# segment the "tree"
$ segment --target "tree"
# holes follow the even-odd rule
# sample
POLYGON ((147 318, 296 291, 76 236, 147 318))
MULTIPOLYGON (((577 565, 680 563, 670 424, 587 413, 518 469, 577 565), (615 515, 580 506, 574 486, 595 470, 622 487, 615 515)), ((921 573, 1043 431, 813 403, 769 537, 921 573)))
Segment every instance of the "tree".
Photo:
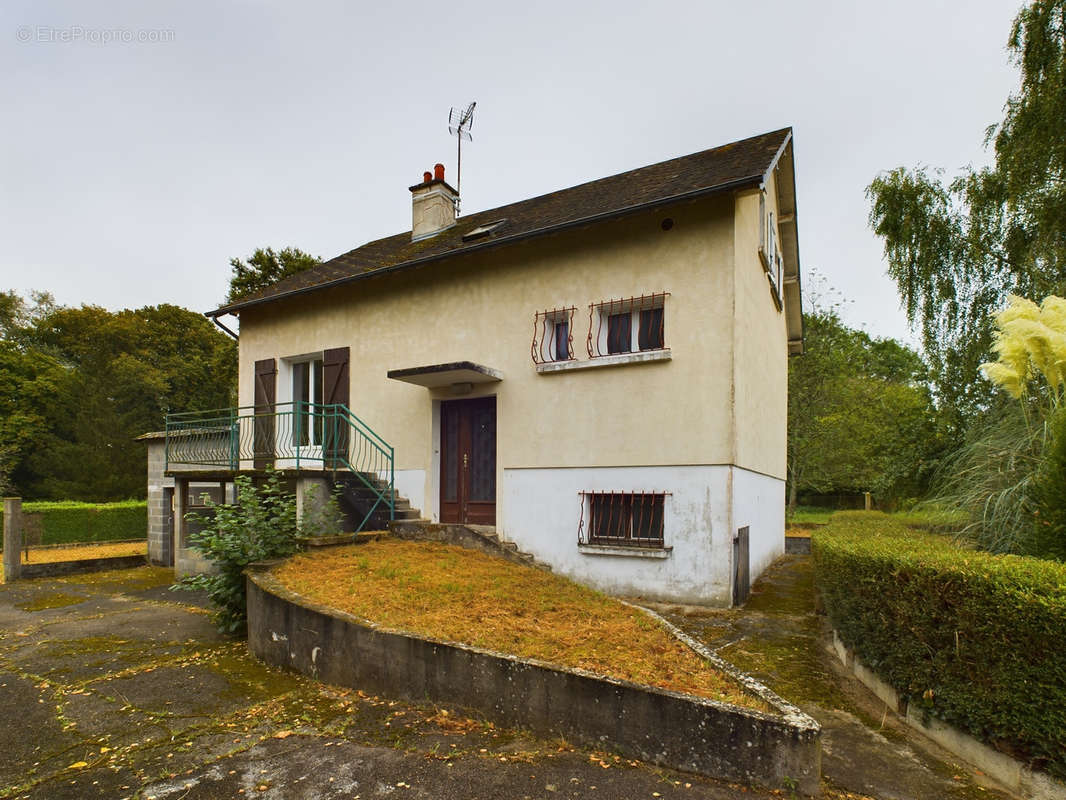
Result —
POLYGON ((275 284, 287 277, 307 270, 322 262, 320 258, 295 248, 288 247, 276 252, 270 247, 264 249, 258 247, 246 262, 234 257, 230 262, 232 269, 229 292, 226 302, 231 303, 244 299, 259 291, 275 284))
POLYGON ((835 311, 822 309, 805 314, 805 354, 789 360, 788 470, 789 508, 794 509, 800 492, 825 493, 875 492, 880 500, 889 502, 922 493, 938 450, 934 409, 925 379, 926 368, 919 355, 892 339, 876 339, 844 325, 835 311))
POLYGON ((1066 283, 1066 0, 1036 0, 1017 15, 1008 42, 1010 57, 1020 70, 1020 88, 1007 99, 1004 119, 986 131, 985 144, 994 147, 994 166, 978 170, 969 169, 946 185, 937 170, 897 168, 879 176, 867 187, 871 227, 882 238, 891 276, 898 286, 909 320, 921 329, 923 348, 931 364, 938 400, 949 414, 954 430, 961 431, 990 400, 992 387, 978 377, 978 366, 989 357, 992 340, 991 314, 1011 293, 1033 296, 1061 293, 1066 283))
POLYGON ((7 469, 16 488, 27 497, 54 499, 111 500, 145 495, 143 446, 133 440, 141 433, 163 428, 165 412, 225 407, 234 403, 236 376, 236 345, 200 314, 170 305, 112 312, 98 307, 58 308, 38 302, 31 309, 9 301, 10 334, 0 340, 0 449, 8 454, 7 469))

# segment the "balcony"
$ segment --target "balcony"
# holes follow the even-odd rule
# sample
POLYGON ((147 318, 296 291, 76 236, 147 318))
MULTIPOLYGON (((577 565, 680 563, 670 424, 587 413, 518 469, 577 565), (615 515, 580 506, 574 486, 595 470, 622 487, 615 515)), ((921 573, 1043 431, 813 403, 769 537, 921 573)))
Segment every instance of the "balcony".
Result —
POLYGON ((265 406, 252 406, 167 414, 165 434, 165 471, 192 473, 212 468, 229 472, 253 472, 270 468, 301 471, 314 470, 331 471, 334 483, 344 486, 344 495, 356 501, 363 519, 359 530, 372 520, 395 519, 396 499, 394 488, 394 448, 342 404, 318 404, 299 401, 265 406))

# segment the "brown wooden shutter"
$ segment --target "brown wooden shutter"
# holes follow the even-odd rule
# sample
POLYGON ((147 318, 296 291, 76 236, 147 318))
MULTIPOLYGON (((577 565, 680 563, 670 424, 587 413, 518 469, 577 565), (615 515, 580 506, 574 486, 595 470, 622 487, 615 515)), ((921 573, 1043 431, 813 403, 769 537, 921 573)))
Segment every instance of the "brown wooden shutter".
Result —
POLYGON ((254 397, 255 413, 253 431, 253 443, 254 465, 255 469, 263 469, 273 465, 275 445, 275 424, 276 382, 277 371, 276 360, 272 358, 254 362, 254 397))
MULTIPOLYGON (((326 349, 323 354, 323 402, 327 405, 341 405, 346 409, 350 408, 350 392, 349 347, 326 349)), ((327 464, 335 469, 344 467, 349 448, 349 426, 342 409, 337 409, 337 413, 329 416, 324 448, 327 464)))

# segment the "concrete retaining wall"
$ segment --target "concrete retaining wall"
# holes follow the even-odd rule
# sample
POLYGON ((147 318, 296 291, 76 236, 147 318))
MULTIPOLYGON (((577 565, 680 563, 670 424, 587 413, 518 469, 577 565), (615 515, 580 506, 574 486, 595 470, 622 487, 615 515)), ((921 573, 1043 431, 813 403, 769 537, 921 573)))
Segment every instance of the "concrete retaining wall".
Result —
POLYGON ((421 702, 439 702, 475 709, 496 723, 527 728, 541 735, 560 735, 570 740, 669 767, 736 781, 780 788, 790 779, 808 795, 820 791, 820 729, 810 718, 766 714, 721 703, 456 644, 378 628, 351 615, 317 605, 289 591, 265 570, 248 572, 248 633, 250 650, 262 660, 299 671, 326 682, 421 702))
POLYGON ((909 708, 893 687, 884 681, 861 661, 833 630, 832 651, 846 668, 891 709, 899 714, 902 721, 931 739, 939 745, 973 765, 998 784, 1025 800, 1066 800, 1066 785, 1043 773, 1034 771, 1024 764, 937 719, 927 718, 920 709, 909 708))

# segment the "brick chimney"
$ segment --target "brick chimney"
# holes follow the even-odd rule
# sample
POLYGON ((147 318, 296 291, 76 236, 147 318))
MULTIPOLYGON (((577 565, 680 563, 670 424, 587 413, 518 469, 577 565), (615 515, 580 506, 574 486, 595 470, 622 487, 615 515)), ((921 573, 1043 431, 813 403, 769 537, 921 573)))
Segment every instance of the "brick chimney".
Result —
POLYGON ((439 163, 435 165, 433 173, 425 172, 423 176, 423 182, 409 187, 412 194, 412 242, 428 238, 454 226, 456 222, 456 203, 459 193, 444 180, 444 166, 439 163))

